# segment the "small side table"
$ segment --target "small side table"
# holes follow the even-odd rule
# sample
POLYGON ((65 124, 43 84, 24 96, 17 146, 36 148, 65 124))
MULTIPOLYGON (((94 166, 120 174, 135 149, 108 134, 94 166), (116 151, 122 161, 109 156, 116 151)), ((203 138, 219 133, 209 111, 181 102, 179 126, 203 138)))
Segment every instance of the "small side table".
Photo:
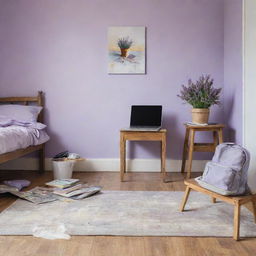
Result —
POLYGON ((166 174, 166 137, 167 131, 166 129, 162 129, 159 131, 131 131, 121 130, 120 133, 120 180, 123 181, 124 179, 124 175, 126 171, 126 142, 127 140, 134 141, 160 141, 161 143, 161 172, 163 175, 163 181, 165 180, 166 174))
POLYGON ((194 125, 184 124, 186 129, 184 143, 183 151, 182 164, 181 170, 182 174, 185 170, 186 162, 186 160, 188 156, 187 171, 187 179, 189 179, 191 175, 191 171, 193 155, 193 152, 215 152, 215 149, 217 145, 223 143, 223 128, 226 126, 222 124, 215 124, 202 126, 200 125, 194 125), (213 143, 195 143, 194 140, 195 136, 195 132, 199 132, 202 131, 208 131, 213 133, 213 143))

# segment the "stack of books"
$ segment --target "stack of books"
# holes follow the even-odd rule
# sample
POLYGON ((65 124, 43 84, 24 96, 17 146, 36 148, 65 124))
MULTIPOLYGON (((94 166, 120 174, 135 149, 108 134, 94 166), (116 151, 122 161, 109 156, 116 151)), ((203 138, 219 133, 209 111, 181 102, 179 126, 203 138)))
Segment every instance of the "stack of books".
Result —
POLYGON ((50 182, 46 183, 47 186, 54 187, 53 193, 60 196, 77 200, 85 198, 95 194, 101 191, 102 188, 99 186, 89 186, 86 184, 79 182, 79 179, 61 179, 57 180, 54 180, 50 182))

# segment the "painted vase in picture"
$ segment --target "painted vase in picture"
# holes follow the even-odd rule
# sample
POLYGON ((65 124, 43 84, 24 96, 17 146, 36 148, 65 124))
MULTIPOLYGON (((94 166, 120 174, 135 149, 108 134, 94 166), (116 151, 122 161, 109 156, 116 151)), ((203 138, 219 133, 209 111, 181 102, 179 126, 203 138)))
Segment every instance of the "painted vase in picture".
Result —
POLYGON ((108 50, 109 54, 108 65, 108 74, 145 74, 145 27, 110 27, 108 31, 108 50))

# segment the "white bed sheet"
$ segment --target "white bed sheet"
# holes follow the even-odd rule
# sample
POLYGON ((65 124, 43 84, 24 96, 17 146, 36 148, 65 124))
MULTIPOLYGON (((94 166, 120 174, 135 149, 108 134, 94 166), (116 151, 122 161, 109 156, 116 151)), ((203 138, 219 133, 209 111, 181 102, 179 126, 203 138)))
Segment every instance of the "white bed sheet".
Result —
POLYGON ((14 125, 10 125, 12 126, 4 127, 0 127, 0 154, 1 154, 14 151, 20 149, 26 148, 30 146, 37 145, 44 143, 49 140, 49 136, 47 135, 46 131, 42 130, 14 125))

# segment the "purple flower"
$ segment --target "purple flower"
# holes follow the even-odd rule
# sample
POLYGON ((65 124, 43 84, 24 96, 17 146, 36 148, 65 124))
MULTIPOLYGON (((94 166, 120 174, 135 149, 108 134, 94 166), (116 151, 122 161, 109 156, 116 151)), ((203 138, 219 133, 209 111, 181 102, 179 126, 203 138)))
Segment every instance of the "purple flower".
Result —
POLYGON ((214 88, 213 86, 213 82, 214 80, 210 78, 210 75, 203 75, 199 77, 199 80, 194 83, 193 83, 191 79, 188 80, 188 84, 187 87, 183 84, 180 93, 180 95, 176 95, 179 97, 184 101, 188 103, 194 107, 192 108, 208 108, 213 105, 217 104, 218 106, 220 103, 220 99, 219 101, 220 96, 221 88, 214 88))

